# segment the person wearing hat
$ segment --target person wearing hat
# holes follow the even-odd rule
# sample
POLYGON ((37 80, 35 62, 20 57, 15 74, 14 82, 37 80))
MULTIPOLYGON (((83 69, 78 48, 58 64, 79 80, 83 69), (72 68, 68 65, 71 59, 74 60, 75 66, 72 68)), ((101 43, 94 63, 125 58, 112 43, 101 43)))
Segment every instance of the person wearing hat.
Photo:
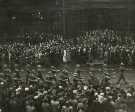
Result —
POLYGON ((60 102, 56 99, 55 98, 51 100, 51 107, 52 111, 50 112, 59 112, 60 110, 59 105, 60 107, 60 102))
POLYGON ((55 66, 51 66, 50 73, 51 71, 52 75, 56 75, 57 72, 60 72, 60 70, 58 70, 55 66))
POLYGON ((66 64, 67 64, 69 60, 68 59, 68 54, 67 50, 64 50, 63 53, 63 63, 66 64))
POLYGON ((118 84, 123 80, 125 84, 127 84, 126 77, 125 79, 124 72, 125 71, 124 68, 125 70, 124 65, 125 64, 121 63, 120 68, 120 73, 117 83, 118 84))
POLYGON ((51 108, 49 102, 50 101, 46 101, 48 100, 44 98, 44 99, 41 105, 42 111, 43 112, 51 112, 51 108))
POLYGON ((80 77, 81 72, 80 68, 80 64, 76 64, 76 69, 75 67, 74 73, 75 73, 80 77))
POLYGON ((89 72, 89 74, 88 81, 89 85, 98 86, 99 84, 99 80, 98 79, 93 72, 89 72))
POLYGON ((109 76, 105 76, 102 80, 101 82, 101 86, 104 88, 105 87, 110 86, 111 82, 110 81, 110 77, 109 76))
POLYGON ((20 79, 21 78, 19 69, 15 69, 15 73, 16 73, 15 77, 18 79, 20 79))
POLYGON ((25 103, 26 107, 25 105, 25 111, 28 112, 35 112, 35 107, 32 101, 26 101, 26 105, 25 103))
POLYGON ((78 110, 76 111, 81 112, 85 112, 84 105, 82 102, 79 102, 77 106, 77 107, 78 110))
POLYGON ((4 70, 4 76, 6 80, 7 84, 8 87, 10 84, 11 84, 13 80, 12 81, 11 70, 8 68, 4 70))
POLYGON ((43 81, 44 83, 44 78, 41 71, 37 71, 37 77, 43 81))
POLYGON ((68 82, 69 83, 70 83, 69 72, 67 70, 63 70, 62 73, 63 73, 60 77, 63 81, 67 80, 68 82))
POLYGON ((29 83, 30 75, 30 71, 28 70, 27 69, 25 77, 25 82, 27 86, 29 83))

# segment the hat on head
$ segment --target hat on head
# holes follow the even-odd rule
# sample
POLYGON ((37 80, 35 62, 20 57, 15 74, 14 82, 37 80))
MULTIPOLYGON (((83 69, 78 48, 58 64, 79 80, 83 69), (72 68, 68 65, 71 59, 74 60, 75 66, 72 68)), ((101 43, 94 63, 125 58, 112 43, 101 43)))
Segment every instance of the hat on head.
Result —
POLYGON ((27 86, 25 89, 26 92, 30 90, 29 89, 27 86))
POLYGON ((40 97, 38 95, 36 96, 34 96, 34 100, 36 100, 40 97))
POLYGON ((120 66, 124 66, 124 63, 122 62, 121 61, 120 66))
POLYGON ((62 72, 64 74, 68 74, 68 71, 64 69, 62 72))
POLYGON ((77 90, 73 90, 73 93, 76 94, 77 94, 77 90))
POLYGON ((124 71, 125 67, 124 69, 124 65, 123 61, 120 65, 120 70, 123 71, 124 71))
POLYGON ((51 69, 56 69, 56 67, 55 66, 51 66, 51 69))
POLYGON ((84 86, 84 90, 87 90, 88 88, 88 86, 84 86))
POLYGON ((104 93, 100 93, 101 96, 104 96, 104 93))
POLYGON ((4 82, 0 82, 0 85, 4 85, 4 82))
POLYGON ((78 74, 77 73, 73 73, 73 75, 75 78, 78 74))
POLYGON ((111 78, 109 76, 105 76, 105 78, 109 80, 111 78))
POLYGON ((43 66, 41 65, 37 65, 37 68, 41 68, 43 66))
POLYGON ((84 104, 82 103, 78 103, 78 107, 79 109, 84 108, 84 104))
POLYGON ((16 67, 18 67, 18 64, 13 65, 16 67))
POLYGON ((108 90, 111 90, 111 87, 107 87, 104 89, 108 90))
POLYGON ((105 75, 109 75, 109 73, 108 72, 104 72, 105 75))
POLYGON ((80 64, 76 64, 76 67, 79 68, 80 66, 80 64))
POLYGON ((19 69, 15 69, 15 72, 19 72, 19 69))

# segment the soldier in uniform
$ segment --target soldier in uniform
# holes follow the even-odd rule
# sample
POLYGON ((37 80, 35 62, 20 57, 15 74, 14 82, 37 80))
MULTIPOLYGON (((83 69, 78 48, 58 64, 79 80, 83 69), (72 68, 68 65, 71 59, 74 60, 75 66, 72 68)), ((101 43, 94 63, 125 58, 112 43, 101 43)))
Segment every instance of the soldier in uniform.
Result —
POLYGON ((117 83, 118 84, 123 80, 125 84, 127 84, 126 77, 125 79, 124 73, 125 69, 124 71, 124 65, 125 64, 121 63, 120 68, 120 75, 118 80, 117 83))
POLYGON ((75 73, 80 77, 81 73, 80 66, 80 64, 77 64, 75 69, 74 72, 75 73))

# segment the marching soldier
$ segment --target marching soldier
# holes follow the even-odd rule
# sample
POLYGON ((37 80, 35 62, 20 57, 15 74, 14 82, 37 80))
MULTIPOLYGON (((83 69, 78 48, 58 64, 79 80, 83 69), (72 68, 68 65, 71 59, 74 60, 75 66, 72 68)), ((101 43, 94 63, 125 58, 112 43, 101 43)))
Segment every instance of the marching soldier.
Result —
POLYGON ((121 62, 120 69, 120 75, 118 80, 117 83, 118 84, 123 80, 126 85, 127 83, 126 79, 124 75, 124 71, 125 71, 123 66, 125 65, 122 63, 121 62))

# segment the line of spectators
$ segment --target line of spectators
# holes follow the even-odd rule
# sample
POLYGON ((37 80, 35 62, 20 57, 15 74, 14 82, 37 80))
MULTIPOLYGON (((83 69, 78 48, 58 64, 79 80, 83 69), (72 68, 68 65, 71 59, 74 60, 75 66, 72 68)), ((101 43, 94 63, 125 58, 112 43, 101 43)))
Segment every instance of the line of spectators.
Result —
POLYGON ((8 42, 5 44, 1 44, 0 47, 0 60, 4 62, 1 62, 4 63, 8 61, 11 63, 20 63, 25 65, 27 63, 31 64, 35 64, 39 63, 43 65, 44 64, 48 64, 53 65, 51 64, 57 65, 62 63, 63 62, 62 57, 63 59, 64 50, 66 51, 69 59, 68 61, 74 62, 77 63, 90 63, 96 61, 96 60, 101 61, 107 64, 114 64, 118 65, 122 62, 126 65, 135 65, 135 41, 130 37, 125 36, 121 36, 117 33, 111 30, 97 30, 86 32, 75 38, 65 39, 63 36, 55 34, 39 33, 35 33, 33 34, 27 33, 23 36, 24 40, 16 42, 8 42))

